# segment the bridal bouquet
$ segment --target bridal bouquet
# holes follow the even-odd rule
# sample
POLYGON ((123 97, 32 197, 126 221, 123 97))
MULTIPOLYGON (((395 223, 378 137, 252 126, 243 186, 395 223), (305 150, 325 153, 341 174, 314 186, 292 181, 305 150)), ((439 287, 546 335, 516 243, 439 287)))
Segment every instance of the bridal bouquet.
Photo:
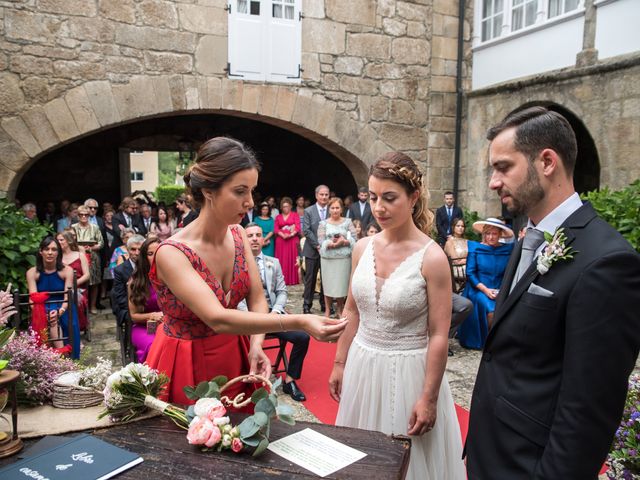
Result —
POLYGON ((279 405, 275 391, 281 382, 280 378, 273 384, 263 377, 246 375, 229 380, 223 376, 219 376, 207 382, 202 382, 194 387, 184 387, 186 397, 197 402, 185 410, 157 398, 164 390, 168 382, 167 376, 145 365, 131 363, 109 377, 104 392, 105 408, 98 418, 108 415, 114 421, 126 421, 132 419, 150 409, 159 411, 170 418, 181 428, 187 431, 187 441, 191 444, 202 446, 202 451, 214 451, 231 450, 238 453, 246 449, 253 449, 253 456, 259 456, 269 445, 270 421, 275 418, 291 425, 295 423, 292 417, 293 410, 288 405, 279 405), (249 378, 261 381, 269 388, 262 387, 257 390, 246 400, 243 393, 232 399, 222 394, 228 387, 249 378), (246 418, 237 426, 232 425, 226 409, 231 406, 240 408, 251 402, 255 404, 253 415, 246 418))

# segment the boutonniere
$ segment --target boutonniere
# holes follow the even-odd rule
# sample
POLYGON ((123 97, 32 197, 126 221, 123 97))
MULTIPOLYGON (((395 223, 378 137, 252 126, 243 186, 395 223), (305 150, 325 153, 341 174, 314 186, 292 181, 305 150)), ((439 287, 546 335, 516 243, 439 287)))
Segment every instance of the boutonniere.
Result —
POLYGON ((265 261, 265 266, 268 268, 272 268, 273 266, 273 262, 271 261, 265 261))
POLYGON ((542 275, 546 274, 554 263, 561 260, 571 260, 576 252, 572 247, 566 247, 566 236, 563 228, 559 228, 553 235, 547 232, 544 232, 544 237, 547 244, 543 249, 537 260, 537 270, 542 275))

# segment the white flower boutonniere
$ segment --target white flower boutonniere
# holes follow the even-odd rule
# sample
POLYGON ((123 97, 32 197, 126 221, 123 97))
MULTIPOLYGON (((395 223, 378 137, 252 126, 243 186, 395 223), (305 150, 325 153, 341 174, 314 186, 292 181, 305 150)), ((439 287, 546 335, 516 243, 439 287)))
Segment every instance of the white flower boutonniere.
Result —
POLYGON ((274 265, 272 261, 266 261, 265 264, 266 267, 269 268, 273 268, 273 264, 274 265))
POLYGON ((572 248, 566 246, 566 237, 563 228, 559 228, 553 235, 547 232, 544 232, 545 241, 548 242, 537 259, 537 270, 542 275, 546 274, 554 263, 558 261, 572 259, 575 253, 579 253, 572 248))

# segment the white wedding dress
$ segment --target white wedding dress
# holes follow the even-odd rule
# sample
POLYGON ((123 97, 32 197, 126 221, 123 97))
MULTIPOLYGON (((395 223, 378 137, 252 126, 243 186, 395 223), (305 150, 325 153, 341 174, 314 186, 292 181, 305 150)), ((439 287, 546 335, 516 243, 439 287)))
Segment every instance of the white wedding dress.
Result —
MULTIPOLYGON (((360 316, 358 331, 350 347, 345 367, 336 425, 379 431, 388 434, 407 434, 409 419, 414 405, 422 391, 426 369, 426 355, 428 344, 428 305, 425 280, 421 273, 422 262, 426 251, 433 241, 408 256, 391 274, 388 279, 376 278, 374 246, 374 237, 367 245, 353 275, 351 288, 360 316)), ((406 478, 418 480, 466 480, 465 468, 462 459, 462 443, 454 405, 446 376, 442 379, 437 406, 437 418, 433 429, 424 435, 411 437, 412 443, 409 469, 406 478)))

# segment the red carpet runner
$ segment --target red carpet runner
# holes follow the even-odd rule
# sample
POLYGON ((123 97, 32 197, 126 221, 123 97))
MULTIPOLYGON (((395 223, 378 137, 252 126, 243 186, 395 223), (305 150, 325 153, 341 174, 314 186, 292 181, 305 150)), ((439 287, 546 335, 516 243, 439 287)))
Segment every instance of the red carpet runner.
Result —
MULTIPOLYGON (((334 424, 338 408, 338 404, 329 395, 328 382, 332 367, 336 348, 336 344, 320 343, 311 338, 309 349, 305 360, 301 379, 297 383, 308 399, 303 405, 314 414, 322 422, 328 424, 334 424)), ((466 437, 468 426, 468 411, 456 404, 456 410, 462 435, 463 441, 466 437)), ((271 350, 267 352, 272 361, 275 357, 276 350, 271 350)))

